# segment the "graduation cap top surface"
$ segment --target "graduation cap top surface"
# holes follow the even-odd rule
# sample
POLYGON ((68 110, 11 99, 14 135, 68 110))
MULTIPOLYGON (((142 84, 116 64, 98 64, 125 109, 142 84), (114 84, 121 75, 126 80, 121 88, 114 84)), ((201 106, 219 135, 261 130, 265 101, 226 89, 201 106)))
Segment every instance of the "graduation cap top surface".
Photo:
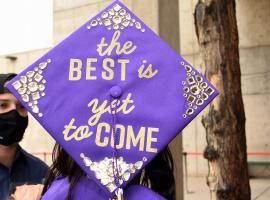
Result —
POLYGON ((89 176, 93 178, 108 196, 114 196, 115 189, 126 186, 155 156, 159 152, 218 94, 215 88, 199 73, 151 30, 127 8, 120 1, 115 1, 46 54, 22 72, 7 85, 14 94, 52 136, 72 157, 89 176))

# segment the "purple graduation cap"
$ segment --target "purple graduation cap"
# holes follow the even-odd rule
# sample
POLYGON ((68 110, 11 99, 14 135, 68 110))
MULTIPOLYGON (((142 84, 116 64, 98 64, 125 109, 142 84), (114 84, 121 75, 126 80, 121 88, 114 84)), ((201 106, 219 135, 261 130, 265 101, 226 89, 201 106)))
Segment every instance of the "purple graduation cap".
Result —
POLYGON ((127 8, 120 1, 115 1, 59 44, 9 82, 8 88, 23 104, 49 133, 70 155, 109 197, 113 197, 119 188, 124 188, 175 136, 214 99, 218 92, 208 81, 151 30, 127 8))

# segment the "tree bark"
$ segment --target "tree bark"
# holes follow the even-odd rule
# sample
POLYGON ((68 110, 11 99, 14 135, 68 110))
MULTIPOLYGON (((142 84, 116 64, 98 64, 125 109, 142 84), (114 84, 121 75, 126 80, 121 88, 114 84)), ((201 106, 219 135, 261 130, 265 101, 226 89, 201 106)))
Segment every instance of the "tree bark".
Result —
POLYGON ((202 122, 206 130, 207 147, 204 152, 204 157, 208 160, 209 172, 207 180, 210 190, 212 200, 251 200, 247 161, 247 152, 245 130, 245 115, 241 87, 241 76, 239 60, 239 50, 238 48, 239 42, 236 18, 235 0, 199 0, 195 9, 195 26, 201 54, 206 77, 214 84, 219 91, 220 95, 210 104, 208 113, 203 117, 202 122))

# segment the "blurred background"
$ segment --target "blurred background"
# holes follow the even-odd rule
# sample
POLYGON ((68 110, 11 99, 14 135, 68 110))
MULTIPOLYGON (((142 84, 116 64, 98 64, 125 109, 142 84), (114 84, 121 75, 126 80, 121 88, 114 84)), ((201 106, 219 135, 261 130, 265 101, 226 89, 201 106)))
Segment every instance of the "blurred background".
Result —
MULTIPOLYGON (((14 72, 18 73, 27 67, 104 8, 114 1, 108 0, 10 0, 1 0, 0 5, 0 73, 14 72)), ((270 178, 270 77, 270 0, 236 0, 237 12, 237 18, 240 46, 239 45, 243 97, 246 115, 246 130, 250 177, 270 178)), ((123 0, 121 1, 158 34, 162 31, 163 36, 168 39, 170 44, 189 62, 201 72, 201 61, 195 29, 193 16, 197 0, 172 0, 170 5, 166 4, 161 0, 123 0), (171 33, 167 26, 175 27, 175 32, 171 33), (177 13, 171 12, 176 1, 177 13), (177 20, 169 16, 175 14, 177 20), (163 6, 168 7, 163 10, 163 6)), ((180 177, 185 177, 184 188, 185 199, 190 200, 200 198, 194 196, 196 192, 208 194, 208 189, 205 183, 205 179, 199 177, 205 177, 208 171, 207 161, 203 158, 202 153, 206 145, 205 130, 201 123, 202 113, 183 130, 182 138, 178 138, 178 145, 182 143, 177 155, 174 149, 174 156, 179 158, 176 164, 181 172, 180 177), (195 186, 201 182, 204 186, 195 186)), ((23 147, 49 164, 51 163, 51 154, 54 141, 32 117, 22 144, 23 147)), ((268 188, 264 193, 265 199, 270 199, 270 181, 257 183, 261 189, 254 189, 253 199, 264 199, 255 197, 268 188)), ((183 181, 178 180, 178 184, 183 190, 183 181)))

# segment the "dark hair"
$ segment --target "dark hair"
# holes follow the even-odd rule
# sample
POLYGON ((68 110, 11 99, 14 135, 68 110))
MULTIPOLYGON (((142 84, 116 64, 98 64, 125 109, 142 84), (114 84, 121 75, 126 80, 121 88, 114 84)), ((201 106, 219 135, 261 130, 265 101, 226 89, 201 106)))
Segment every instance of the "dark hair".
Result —
MULTIPOLYGON (((143 172, 136 177, 130 184, 140 184, 150 188, 164 197, 169 200, 175 200, 175 182, 173 174, 173 161, 171 153, 168 147, 167 147, 157 155, 148 165, 143 171, 143 172)), ((76 184, 81 176, 86 176, 86 174, 70 156, 66 152, 59 144, 55 144, 53 151, 53 163, 47 175, 46 175, 44 187, 42 194, 43 196, 53 181, 56 177, 61 176, 68 177, 70 184, 69 189, 66 200, 71 200, 72 192, 76 184)))
POLYGON ((10 73, 6 74, 0 74, 0 94, 2 94, 8 92, 9 92, 5 86, 6 81, 7 82, 16 76, 16 74, 14 73, 10 73))

